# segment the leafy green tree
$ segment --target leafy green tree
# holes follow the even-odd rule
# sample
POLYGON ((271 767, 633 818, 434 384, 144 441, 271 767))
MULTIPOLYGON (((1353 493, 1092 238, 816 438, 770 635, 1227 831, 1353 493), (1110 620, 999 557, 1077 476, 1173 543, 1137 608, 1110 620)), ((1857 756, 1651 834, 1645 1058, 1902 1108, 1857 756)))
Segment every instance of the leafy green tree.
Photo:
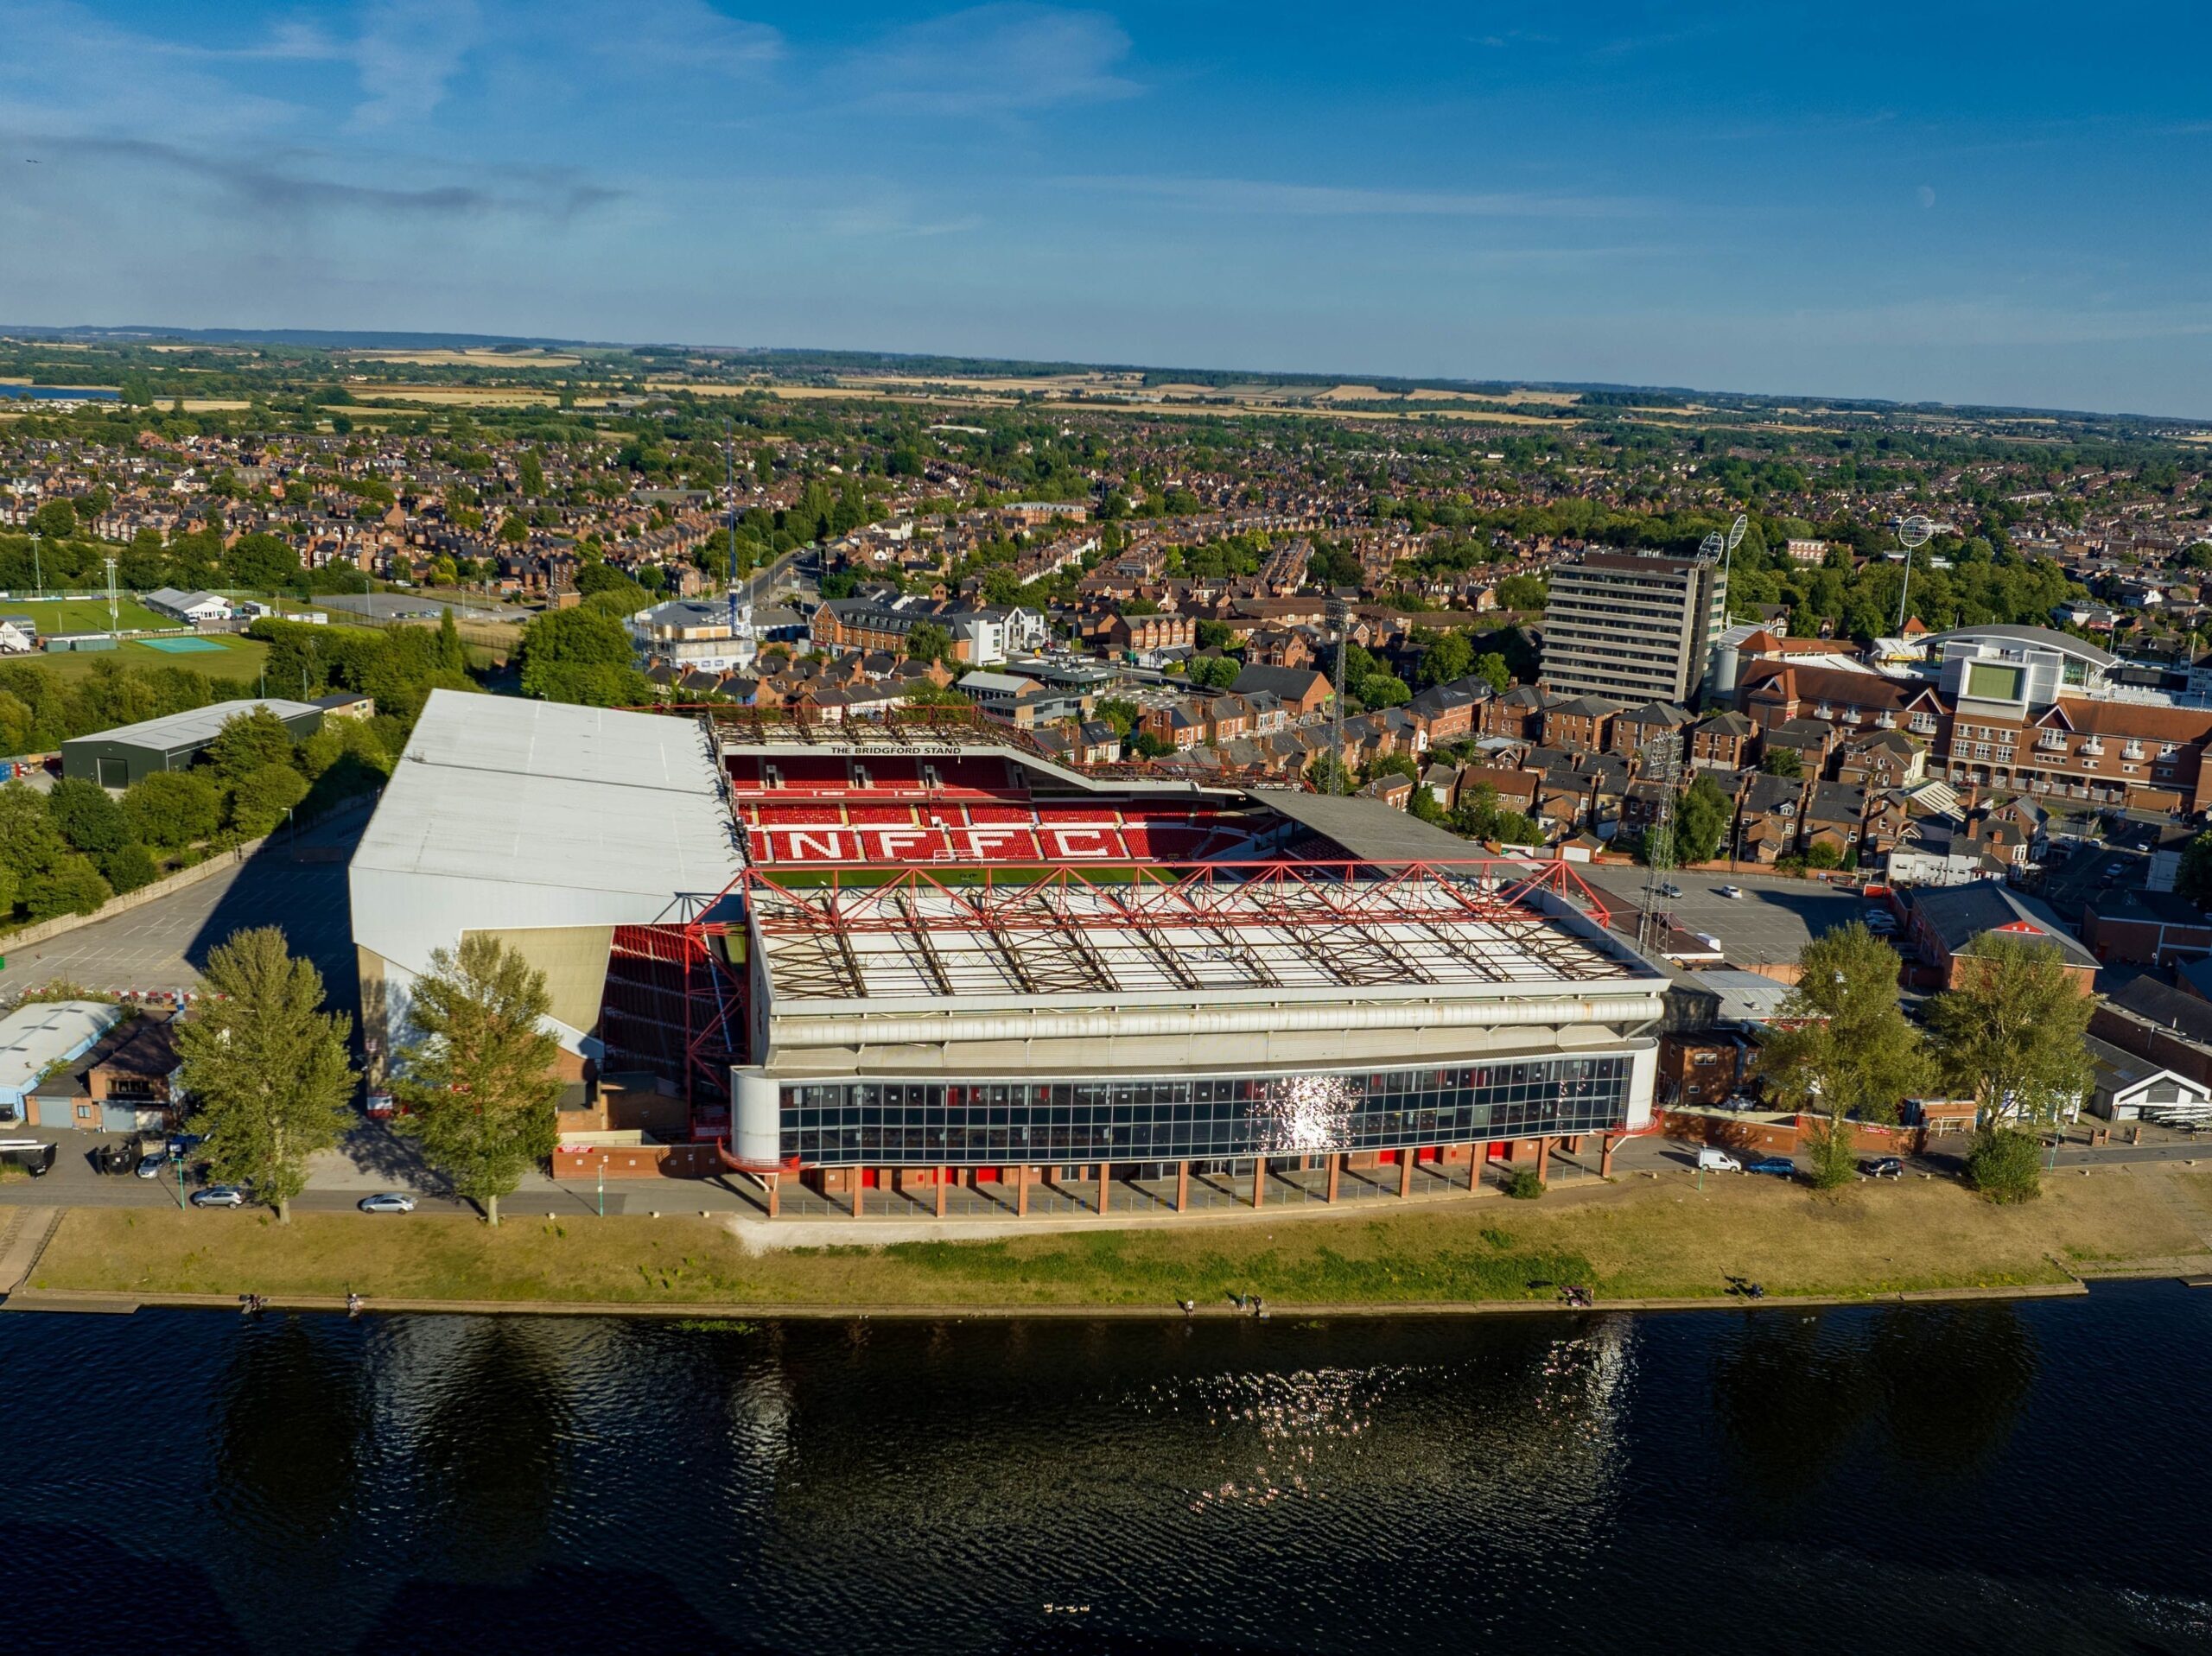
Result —
MULTIPOLYGON (((31 885, 67 853, 68 848, 41 796, 21 782, 0 785, 0 897, 5 897, 7 909, 25 899, 31 885)), ((66 906, 52 912, 70 911, 66 906)))
POLYGON ((1840 1124, 1847 1115, 1874 1122, 1896 1122, 1901 1101, 1923 1087, 1931 1071, 1921 1033, 1903 1017, 1897 998, 1899 957, 1860 923, 1854 922, 1812 939, 1800 954, 1801 974, 1764 1039, 1758 1067, 1770 1091, 1788 1107, 1825 1114, 1840 1124))
POLYGON ((156 879, 159 872, 146 846, 134 838, 95 859, 97 866, 116 894, 124 894, 138 889, 156 879))
POLYGON ((466 653, 458 632, 457 623, 452 608, 442 608, 438 633, 437 654, 440 665, 448 671, 456 674, 464 671, 467 662, 466 653))
POLYGON ((91 858, 72 852, 60 856, 43 871, 24 879, 20 891, 27 913, 35 922, 69 913, 90 915, 98 911, 114 893, 108 882, 91 858))
POLYGON ((950 663, 953 661, 954 639, 949 630, 933 622, 921 622, 915 625, 907 635, 906 653, 908 659, 925 663, 938 662, 950 663))
POLYGON ((2207 829, 2192 838, 2183 852, 2177 875, 2176 890, 2182 896, 2200 907, 2212 907, 2212 829, 2207 829))
POLYGON ((2051 942, 1986 934, 1956 962, 1958 987, 1937 995, 1928 1005, 1926 1018, 1945 1079, 1976 1101, 1979 1126, 1989 1131, 2013 1126, 2051 1126, 2078 1105, 2092 1083, 2091 1063, 2082 1041, 2094 1004, 2070 979, 2060 949, 2051 942))
POLYGON ((2004 1126, 1989 1126, 1978 1128, 1966 1159, 1967 1183, 1995 1202, 2012 1203, 2031 1200, 2041 1195, 2042 1155, 2040 1144, 2034 1134, 2004 1126))
POLYGON ((481 932, 465 935, 457 951, 433 950, 429 972, 416 980, 407 1014, 412 1037, 397 1051, 393 1091, 408 1107, 399 1129, 421 1142, 427 1158, 461 1196, 482 1206, 489 1224, 499 1224, 498 1201, 515 1189, 524 1171, 551 1155, 556 1141, 555 1103, 563 1086, 555 1069, 559 1044, 542 1026, 550 1005, 545 977, 518 952, 481 932))
POLYGON ((1643 829, 1638 837, 1637 847, 1637 860, 1648 867, 1661 870, 1671 869, 1677 866, 1678 851, 1675 833, 1671 824, 1655 823, 1643 829))
POLYGON ((1673 815, 1676 842, 1683 864, 1705 863, 1717 856, 1725 841, 1733 814, 1733 801, 1710 775, 1700 774, 1682 794, 1673 815))
POLYGON ((79 526, 74 505, 67 499, 55 499, 41 504, 32 516, 32 525, 38 534, 50 540, 65 540, 75 536, 79 526))
POLYGON ((1484 652, 1474 661, 1472 672, 1489 684, 1494 692, 1503 694, 1511 684, 1513 675, 1505 657, 1500 652, 1484 652))
POLYGON ((1801 779, 1803 773, 1802 757, 1796 750, 1778 747, 1767 750, 1762 756, 1761 769, 1766 775, 1791 779, 1801 779))
POLYGON ((216 789, 204 777, 189 771, 152 772, 131 785, 124 796, 123 808, 137 838, 152 846, 179 849, 211 837, 219 827, 220 800, 216 789))
POLYGON ((191 1127, 207 1138, 202 1148, 218 1179, 250 1183, 257 1198, 275 1207, 281 1221, 289 1221, 289 1202, 304 1187, 308 1157, 334 1145, 350 1121, 347 1103, 358 1077, 346 1059, 350 1018, 322 1011, 325 986, 312 962, 289 955, 282 930, 272 927, 237 932, 211 952, 204 979, 210 993, 177 1028, 183 1083, 192 1107, 191 1127))
POLYGON ((289 584, 299 575, 301 568, 297 553, 286 542, 273 535, 259 532, 242 536, 224 557, 225 568, 233 586, 251 590, 270 591, 289 584))
POLYGON ((207 761, 221 779, 232 784, 270 765, 289 765, 293 759, 294 739, 289 727, 268 707, 258 707, 228 718, 207 751, 207 761))
POLYGON ((249 773, 234 784, 230 798, 232 827, 251 839, 271 832, 307 796, 309 785, 305 777, 288 764, 271 763, 249 773))
POLYGON ((96 857, 118 849, 133 838, 130 823, 122 806, 96 783, 79 778, 65 778, 55 783, 48 795, 48 808, 61 834, 73 848, 96 857))
POLYGON ((1499 582, 1495 589, 1495 595, 1500 608, 1513 611, 1533 611, 1543 609, 1548 599, 1548 586, 1541 577, 1529 574, 1520 574, 1509 577, 1499 582))
POLYGON ((1466 676, 1474 670, 1475 660, 1471 642, 1464 631, 1453 631, 1435 638, 1422 654, 1418 671, 1418 680, 1423 688, 1454 682, 1466 676))
POLYGON ((1371 708, 1383 708, 1402 706, 1410 700, 1412 692, 1403 680, 1388 673, 1377 671, 1356 681, 1357 692, 1361 701, 1371 708))
POLYGON ((524 694, 549 701, 604 707, 637 704, 650 700, 650 687, 634 666, 631 640, 619 620, 605 612, 588 606, 545 613, 525 627, 518 654, 524 694))
POLYGON ((1137 703, 1118 698, 1105 698, 1095 706, 1094 717, 1110 724, 1122 739, 1126 740, 1142 716, 1142 709, 1137 703))
POLYGON ((1324 794, 1344 795, 1354 791, 1355 784, 1351 775, 1335 754, 1325 752, 1317 756, 1307 766, 1306 777, 1317 790, 1324 794))
POLYGON ((1242 670, 1241 664, 1231 657, 1199 656, 1192 657, 1188 665, 1188 676, 1192 683, 1204 688, 1227 688, 1233 684, 1242 670))

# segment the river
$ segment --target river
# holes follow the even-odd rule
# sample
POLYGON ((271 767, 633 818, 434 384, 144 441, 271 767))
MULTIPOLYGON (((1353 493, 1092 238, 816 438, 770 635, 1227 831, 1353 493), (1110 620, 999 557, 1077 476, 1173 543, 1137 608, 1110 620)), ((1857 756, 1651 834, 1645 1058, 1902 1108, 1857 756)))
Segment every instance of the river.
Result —
POLYGON ((0 1389, 11 1432, 0 1478, 0 1646, 15 1652, 216 1647, 258 1651, 997 1651, 2128 1652, 2212 1649, 2212 1547, 2204 1379, 2212 1370, 2212 1292, 2143 1283, 2099 1288, 2086 1299, 1838 1310, 1432 1320, 666 1324, 617 1319, 0 1315, 0 1389))

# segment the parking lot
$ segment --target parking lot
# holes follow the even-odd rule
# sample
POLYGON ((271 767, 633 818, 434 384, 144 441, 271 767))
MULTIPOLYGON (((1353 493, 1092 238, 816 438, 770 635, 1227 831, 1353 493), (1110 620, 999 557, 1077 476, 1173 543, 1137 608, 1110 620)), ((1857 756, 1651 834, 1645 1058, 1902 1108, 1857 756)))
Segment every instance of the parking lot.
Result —
MULTIPOLYGON (((1808 940, 1860 917, 1865 904, 1858 894, 1813 881, 1749 872, 1738 874, 1676 872, 1663 877, 1683 891, 1680 898, 1662 899, 1676 925, 1685 930, 1718 937, 1728 964, 1743 967, 1795 962, 1808 940), (1733 885, 1745 894, 1738 899, 1719 896, 1720 889, 1733 885)), ((1635 917, 1643 902, 1646 871, 1638 867, 1589 866, 1575 871, 1609 902, 1616 928, 1634 935, 1635 917)))
POLYGON ((94 991, 166 991, 194 987, 209 951, 237 930, 272 924, 283 928, 293 951, 313 960, 324 976, 328 1006, 358 1015, 358 981, 350 933, 345 860, 366 818, 359 815, 300 836, 298 841, 271 844, 225 872, 141 906, 18 950, 1 942, 0 1000, 61 979, 94 991))

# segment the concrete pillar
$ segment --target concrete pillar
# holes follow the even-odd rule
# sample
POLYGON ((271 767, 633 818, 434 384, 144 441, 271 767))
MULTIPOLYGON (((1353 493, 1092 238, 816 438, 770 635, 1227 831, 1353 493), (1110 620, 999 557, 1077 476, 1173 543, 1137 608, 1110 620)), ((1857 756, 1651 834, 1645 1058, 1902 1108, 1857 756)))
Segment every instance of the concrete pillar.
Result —
POLYGON ((1338 1187, 1343 1158, 1341 1153, 1332 1152, 1326 1158, 1326 1179, 1325 1201, 1333 1204, 1338 1198, 1338 1187))
POLYGON ((1399 1151, 1399 1173, 1398 1196, 1404 1198, 1409 1196, 1413 1174, 1415 1150, 1410 1146, 1399 1151))
POLYGON ((766 1191, 766 1216, 772 1220, 779 1217, 780 1173, 770 1172, 765 1179, 766 1191))
POLYGON ((1263 1205, 1265 1180, 1267 1171, 1267 1158, 1262 1156, 1255 1156, 1254 1161, 1253 1183, 1250 1201, 1252 1208, 1258 1209, 1263 1205))
POLYGON ((1469 1145, 1468 1193, 1471 1196, 1478 1193, 1481 1188, 1481 1178, 1484 1156, 1484 1148, 1480 1143, 1469 1145))
POLYGON ((1541 1181, 1546 1179, 1552 1140, 1548 1136, 1538 1139, 1537 1160, 1535 1171, 1537 1178, 1541 1181))
POLYGON ((1187 1159, 1179 1162, 1178 1167, 1174 1210, 1179 1214, 1186 1210, 1188 1204, 1189 1180, 1189 1163, 1187 1159))
POLYGON ((1611 1178, 1613 1158, 1618 1145, 1612 1135, 1605 1134, 1601 1142, 1600 1160, 1600 1177, 1611 1178))
POLYGON ((949 1174, 949 1170, 941 1164, 936 1171, 935 1189, 935 1216, 941 1219, 946 1216, 949 1174))
POLYGON ((855 1220, 862 1217, 864 1200, 865 1168, 855 1167, 849 1170, 850 1178, 851 1215, 855 1220))
POLYGON ((1102 1216, 1109 1213, 1110 1203, 1110 1164, 1102 1161, 1097 1167, 1098 1185, 1097 1212, 1102 1216))
POLYGON ((1032 1168, 1026 1164, 1016 1168, 1016 1211, 1018 1216, 1026 1216, 1028 1211, 1032 1168))

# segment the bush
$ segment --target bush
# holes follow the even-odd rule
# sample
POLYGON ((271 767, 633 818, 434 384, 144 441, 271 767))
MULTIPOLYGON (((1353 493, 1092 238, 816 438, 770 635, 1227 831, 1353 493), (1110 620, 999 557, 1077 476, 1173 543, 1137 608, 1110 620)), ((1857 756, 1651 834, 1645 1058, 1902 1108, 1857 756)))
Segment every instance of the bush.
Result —
POLYGON ((1966 1176, 1969 1186, 1997 1202, 2017 1202, 2033 1199, 2040 1195, 2042 1147, 2034 1135, 2008 1128, 1997 1127, 1980 1130, 1967 1159, 1966 1176))
POLYGON ((186 771, 162 771, 148 775, 131 785, 124 796, 123 807, 137 836, 150 845, 176 849, 213 835, 219 826, 220 798, 214 786, 202 776, 186 771))
POLYGON ((99 911, 113 892, 96 866, 86 856, 72 853, 58 859, 48 871, 28 880, 23 889, 23 901, 29 917, 35 922, 67 913, 91 914, 99 911))
POLYGON ((159 872, 149 850, 142 842, 132 841, 95 859, 98 866, 117 894, 127 893, 153 882, 159 872))
POLYGON ((1532 1200, 1542 1196, 1547 1188, 1545 1183, 1531 1170, 1520 1170, 1510 1174, 1504 1183, 1503 1190, 1506 1196, 1516 1199, 1532 1200))

